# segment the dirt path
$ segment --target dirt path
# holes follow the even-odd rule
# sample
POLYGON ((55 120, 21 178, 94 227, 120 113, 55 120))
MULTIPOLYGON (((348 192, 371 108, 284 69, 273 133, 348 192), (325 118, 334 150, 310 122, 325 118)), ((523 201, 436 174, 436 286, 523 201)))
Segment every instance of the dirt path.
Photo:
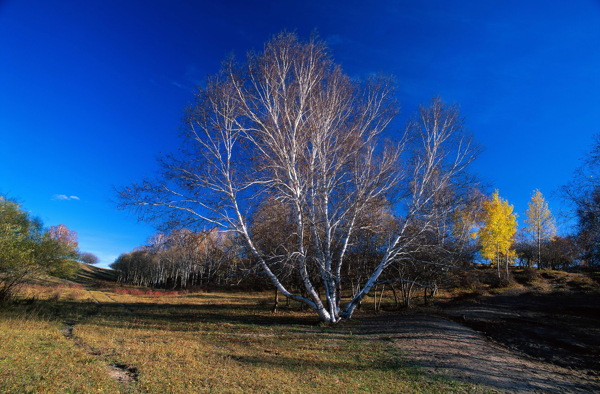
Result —
POLYGON ((118 302, 106 292, 96 290, 86 289, 88 295, 88 299, 94 303, 96 308, 86 315, 81 318, 77 321, 65 321, 61 331, 64 336, 69 339, 78 347, 93 357, 99 358, 107 361, 107 374, 114 379, 121 383, 126 392, 132 389, 138 378, 138 369, 122 363, 108 362, 109 357, 101 351, 92 347, 86 343, 74 333, 76 325, 100 313, 103 306, 111 304, 117 305, 129 314, 134 312, 123 304, 118 302), (98 299, 105 299, 103 303, 98 299))
POLYGON ((361 326, 364 333, 391 340, 394 344, 407 353, 409 358, 432 373, 472 383, 481 384, 494 391, 503 392, 600 392, 600 385, 596 376, 558 366, 515 353, 490 341, 482 334, 461 324, 436 315, 417 314, 411 315, 382 316, 364 321, 361 326))
POLYGON ((441 311, 445 317, 483 333, 489 338, 509 349, 552 364, 575 370, 587 370, 590 375, 595 374, 600 380, 600 296, 596 293, 586 293, 566 291, 542 292, 532 292, 525 289, 513 289, 499 295, 481 297, 473 301, 444 306, 441 311))

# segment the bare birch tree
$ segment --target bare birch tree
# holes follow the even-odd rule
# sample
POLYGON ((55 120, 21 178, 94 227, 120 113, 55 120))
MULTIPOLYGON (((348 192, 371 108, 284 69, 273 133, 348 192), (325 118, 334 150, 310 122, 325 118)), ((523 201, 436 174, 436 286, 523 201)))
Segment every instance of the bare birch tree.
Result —
POLYGON ((249 55, 246 63, 239 65, 231 61, 198 92, 196 105, 189 112, 182 153, 164 160, 162 175, 156 180, 133 185, 120 191, 122 206, 138 207, 141 219, 156 219, 170 223, 209 223, 236 232, 261 268, 281 293, 314 309, 322 321, 334 322, 351 317, 357 305, 376 283, 380 275, 392 262, 402 259, 404 251, 421 235, 405 231, 417 219, 426 232, 436 223, 433 207, 437 195, 458 178, 472 158, 471 142, 462 136, 462 125, 455 107, 447 107, 437 98, 419 114, 398 143, 383 144, 381 135, 389 126, 397 111, 391 84, 385 79, 371 79, 364 83, 352 82, 332 61, 324 44, 315 40, 303 43, 292 34, 280 34, 266 44, 262 52, 249 55), (351 298, 342 303, 344 286, 342 272, 353 237, 369 215, 387 201, 393 201, 403 218, 386 236, 388 241, 381 251, 382 258, 351 298), (253 232, 251 220, 256 205, 267 197, 275 200, 288 217, 291 232, 282 247, 264 251, 253 232), (291 291, 273 270, 273 262, 284 262, 299 276, 303 289, 299 294, 291 291), (403 151, 409 145, 415 148, 404 156, 403 151), (279 250, 277 258, 271 255, 272 250, 279 250))

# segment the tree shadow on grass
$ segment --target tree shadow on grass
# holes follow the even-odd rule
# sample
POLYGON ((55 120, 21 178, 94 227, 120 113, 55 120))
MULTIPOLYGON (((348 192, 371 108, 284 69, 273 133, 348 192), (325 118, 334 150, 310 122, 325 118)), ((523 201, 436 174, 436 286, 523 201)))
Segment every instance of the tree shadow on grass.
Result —
POLYGON ((255 304, 236 304, 235 306, 215 305, 172 304, 146 304, 128 303, 119 308, 112 304, 103 306, 102 319, 106 325, 109 321, 113 321, 118 325, 123 325, 126 321, 129 327, 132 323, 139 324, 145 328, 152 327, 158 329, 168 326, 170 330, 178 330, 187 331, 192 326, 198 324, 227 324, 253 326, 257 325, 266 327, 286 325, 291 326, 315 326, 320 323, 316 317, 292 313, 271 313, 265 308, 261 308, 255 304))
POLYGON ((95 323, 106 326, 151 329, 167 329, 175 331, 188 331, 194 329, 194 325, 203 324, 226 324, 252 326, 295 326, 308 329, 318 327, 320 323, 316 315, 291 311, 284 311, 277 313, 270 313, 270 308, 250 302, 231 305, 221 304, 176 304, 154 303, 87 302, 63 300, 36 300, 34 304, 28 305, 24 302, 13 305, 15 313, 27 314, 27 311, 36 311, 36 315, 46 319, 62 321, 69 320, 78 324, 94 316, 95 323))
POLYGON ((285 369, 294 372, 310 367, 312 369, 322 371, 340 371, 355 372, 360 369, 361 371, 370 370, 378 370, 382 371, 399 370, 411 366, 399 359, 392 357, 386 360, 367 360, 363 359, 357 360, 351 360, 349 356, 344 360, 334 360, 330 359, 326 360, 322 359, 318 360, 308 357, 298 357, 286 356, 266 351, 263 355, 245 355, 231 354, 229 358, 239 363, 247 364, 253 367, 265 368, 270 370, 275 369, 285 369))

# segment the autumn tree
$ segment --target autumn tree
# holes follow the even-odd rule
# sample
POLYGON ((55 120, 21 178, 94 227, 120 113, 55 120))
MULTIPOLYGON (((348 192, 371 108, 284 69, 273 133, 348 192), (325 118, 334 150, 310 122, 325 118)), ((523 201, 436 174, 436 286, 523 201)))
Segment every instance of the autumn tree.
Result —
POLYGON ((497 267, 498 273, 498 277, 500 277, 500 266, 504 261, 507 278, 509 261, 514 259, 516 256, 515 252, 512 248, 517 230, 517 216, 513 211, 513 206, 499 196, 497 189, 493 194, 491 199, 484 202, 484 215, 483 224, 478 233, 482 257, 488 260, 497 267))
MULTIPOLYGON (((410 307, 412 299, 418 289, 422 290, 425 302, 437 292, 438 287, 449 275, 453 270, 467 268, 473 261, 478 248, 473 238, 473 234, 482 220, 484 195, 479 191, 476 183, 468 182, 463 182, 446 188, 437 195, 431 213, 435 220, 433 225, 429 224, 428 229, 420 221, 415 221, 407 232, 416 234, 411 246, 406 248, 404 257, 395 262, 383 276, 383 283, 398 286, 401 292, 404 306, 410 307)), ((392 287, 397 303, 396 289, 392 287)))
POLYGON ((542 262, 541 258, 542 254, 542 248, 545 242, 550 241, 556 234, 556 227, 554 219, 548 207, 548 204, 540 191, 536 189, 533 193, 527 209, 525 222, 527 225, 525 229, 525 232, 534 245, 537 253, 537 257, 536 259, 538 268, 542 268, 542 262))
POLYGON ((94 265, 99 263, 99 258, 95 255, 92 253, 86 252, 84 252, 79 254, 79 260, 84 263, 90 265, 94 265))
POLYGON ((122 254, 110 267, 118 272, 118 281, 140 285, 156 287, 180 287, 218 285, 224 284, 227 280, 226 274, 235 271, 236 255, 238 247, 229 234, 214 228, 206 231, 194 232, 188 229, 175 230, 167 234, 160 232, 153 235, 149 240, 148 244, 128 253, 122 254))
POLYGON ((159 281, 162 276, 160 270, 157 268, 156 257, 144 248, 121 254, 110 266, 113 270, 117 271, 117 277, 119 282, 130 283, 135 285, 152 286, 159 281))
POLYGON ((478 185, 475 184, 470 187, 462 204, 457 204, 453 209, 451 221, 448 226, 451 232, 451 238, 453 241, 455 250, 454 255, 457 260, 457 264, 463 266, 467 266, 474 261, 476 254, 479 249, 477 238, 477 231, 484 219, 485 215, 484 204, 488 198, 483 194, 478 185))
POLYGON ((576 212, 577 220, 578 242, 581 248, 581 258, 591 266, 600 266, 600 186, 594 186, 590 189, 580 193, 584 194, 576 200, 576 212))
POLYGON ((580 249, 580 261, 591 266, 600 266, 600 135, 596 135, 591 151, 584 156, 581 164, 576 170, 572 180, 562 188, 563 194, 566 199, 573 204, 575 216, 577 223, 577 243, 580 249))
POLYGON ((520 266, 528 267, 528 268, 532 267, 535 263, 537 258, 537 253, 535 245, 531 241, 524 233, 524 229, 520 229, 517 233, 515 242, 514 246, 518 261, 520 266))
POLYGON ((569 236, 563 237, 559 236, 555 236, 550 240, 545 242, 545 246, 542 251, 542 258, 550 269, 561 269, 565 270, 575 265, 580 255, 576 236, 569 236))
POLYGON ((51 226, 48 230, 48 236, 52 239, 63 244, 70 249, 75 250, 78 248, 78 236, 76 231, 70 230, 65 224, 60 224, 55 226, 51 226))
POLYGON ((182 153, 163 160, 163 173, 156 180, 148 180, 121 190, 121 207, 136 207, 142 219, 182 225, 212 224, 235 232, 266 275, 282 294, 314 309, 322 321, 333 322, 350 317, 361 300, 376 285, 381 274, 394 262, 406 258, 406 251, 421 234, 406 230, 418 220, 424 231, 432 231, 436 221, 432 210, 436 194, 457 180, 473 157, 469 138, 465 136, 458 110, 435 98, 409 125, 401 142, 384 143, 381 138, 397 111, 390 82, 387 78, 372 78, 362 83, 351 81, 332 60, 324 43, 314 40, 300 42, 294 34, 280 34, 266 44, 262 52, 250 54, 245 64, 230 61, 198 91, 196 104, 189 112, 182 153), (358 225, 385 201, 393 201, 403 217, 387 236, 378 261, 350 299, 342 303, 344 285, 342 273, 358 225), (267 196, 277 201, 289 216, 290 236, 284 240, 292 246, 264 250, 252 227, 253 202, 267 196), (295 293, 280 278, 275 270, 283 263, 291 266, 304 290, 295 293), (272 259, 272 250, 282 251, 277 259, 272 259))
POLYGON ((0 195, 0 303, 10 300, 18 286, 36 275, 47 274, 63 277, 71 277, 76 273, 77 267, 75 260, 77 255, 76 250, 61 242, 56 241, 44 228, 42 222, 38 219, 32 217, 17 203, 0 195))

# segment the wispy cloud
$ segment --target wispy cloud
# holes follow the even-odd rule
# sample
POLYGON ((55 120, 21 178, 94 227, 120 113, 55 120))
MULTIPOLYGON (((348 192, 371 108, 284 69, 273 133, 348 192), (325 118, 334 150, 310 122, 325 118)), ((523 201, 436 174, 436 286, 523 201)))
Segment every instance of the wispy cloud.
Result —
POLYGON ((170 83, 174 86, 185 91, 194 93, 196 91, 196 87, 203 85, 205 78, 206 70, 201 69, 194 65, 188 65, 184 74, 180 80, 171 80, 170 83))
POLYGON ((188 90, 190 90, 184 86, 180 83, 176 81, 171 81, 171 84, 181 89, 188 90))
POLYGON ((81 199, 77 196, 73 195, 70 196, 62 194, 58 194, 53 196, 52 200, 61 200, 65 201, 70 200, 75 200, 79 201, 81 199))

